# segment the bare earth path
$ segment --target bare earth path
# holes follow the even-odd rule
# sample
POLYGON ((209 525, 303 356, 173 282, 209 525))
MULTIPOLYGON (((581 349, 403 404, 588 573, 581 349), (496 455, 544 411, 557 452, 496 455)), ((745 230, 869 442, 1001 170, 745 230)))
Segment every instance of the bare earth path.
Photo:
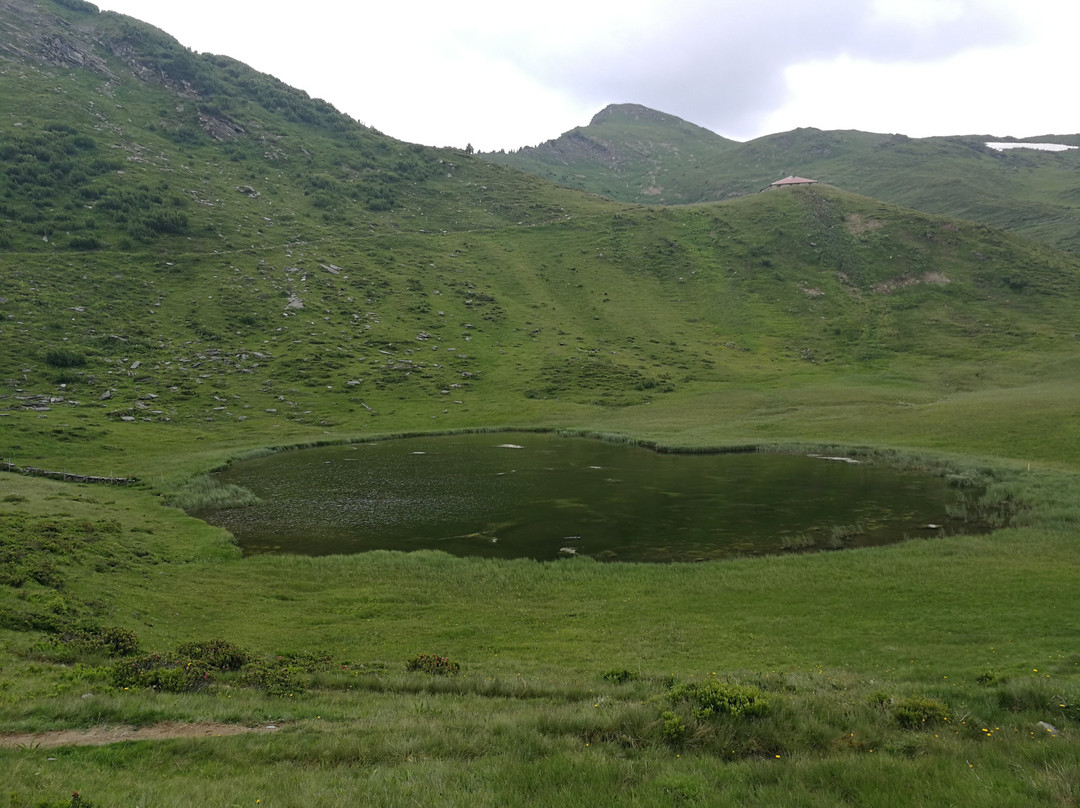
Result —
POLYGON ((108 725, 86 729, 60 730, 36 733, 12 734, 0 734, 0 748, 45 748, 86 745, 104 745, 116 742, 201 737, 216 737, 249 733, 272 733, 278 729, 277 725, 267 725, 252 727, 233 724, 209 723, 184 723, 166 722, 144 727, 135 727, 123 725, 108 725))

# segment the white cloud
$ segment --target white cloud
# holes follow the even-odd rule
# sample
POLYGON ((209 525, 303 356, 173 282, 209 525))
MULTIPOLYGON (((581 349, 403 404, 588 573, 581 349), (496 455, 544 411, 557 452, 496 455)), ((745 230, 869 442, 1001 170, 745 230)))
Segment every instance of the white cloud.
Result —
POLYGON ((1063 36, 1075 33, 1078 11, 1055 0, 762 0, 551 0, 543 5, 467 0, 454 4, 422 0, 360 5, 336 0, 211 2, 207 0, 98 0, 100 5, 152 22, 196 50, 229 54, 329 102, 356 118, 398 138, 433 145, 473 145, 484 150, 532 145, 581 124, 608 102, 636 102, 675 114, 728 136, 746 138, 800 126, 902 131, 907 134, 982 132, 1006 135, 1034 131, 1076 131, 1080 126, 1063 126, 1068 99, 1058 97, 1055 111, 1044 93, 1060 87, 1067 73, 1056 73, 1072 49, 1063 36))
POLYGON ((948 58, 912 64, 881 62, 847 56, 790 65, 785 72, 790 101, 761 121, 763 131, 783 131, 799 126, 901 133, 913 136, 976 134, 1023 137, 1054 133, 1065 134, 1080 132, 1080 120, 1066 98, 1065 79, 1075 71, 1067 41, 1073 37, 1080 14, 1075 8, 1061 9, 1051 0, 1030 0, 1028 14, 1020 18, 1012 44, 966 50, 948 58))

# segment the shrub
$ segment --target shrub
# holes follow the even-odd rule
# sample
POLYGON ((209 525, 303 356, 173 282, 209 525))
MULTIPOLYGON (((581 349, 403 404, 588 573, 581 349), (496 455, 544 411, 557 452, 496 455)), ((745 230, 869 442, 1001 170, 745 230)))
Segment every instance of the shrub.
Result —
POLYGON ((884 709, 892 700, 890 695, 883 691, 878 690, 873 692, 868 699, 868 703, 872 706, 878 709, 884 709))
POLYGON ((602 674, 603 679, 614 684, 623 684, 635 678, 635 675, 627 669, 612 669, 602 674))
POLYGON ((943 702, 931 698, 919 696, 912 696, 896 702, 893 706, 892 713, 896 721, 904 728, 913 729, 948 721, 950 716, 948 708, 943 702))
POLYGON ((59 615, 40 612, 17 610, 10 607, 0 606, 0 629, 23 632, 36 631, 51 633, 63 631, 67 624, 67 620, 59 615))
POLYGON ((143 227, 154 233, 163 234, 185 234, 188 229, 188 218, 183 212, 173 210, 161 209, 152 211, 143 215, 139 223, 143 227))
POLYGON ((250 654, 225 640, 216 639, 209 641, 199 641, 180 644, 168 654, 151 654, 118 663, 111 668, 110 675, 115 687, 129 687, 150 688, 168 692, 189 692, 202 689, 212 683, 214 671, 238 670, 250 660, 250 654))
POLYGON ((679 684, 673 687, 669 692, 668 697, 673 704, 688 703, 692 706, 692 714, 699 719, 706 719, 723 715, 727 715, 735 718, 764 716, 769 712, 769 704, 766 695, 755 688, 716 680, 709 680, 702 683, 679 684))
POLYGON ((59 641, 80 651, 90 653, 103 653, 109 656, 122 657, 138 653, 139 643, 136 634, 129 630, 113 626, 104 627, 93 625, 85 625, 76 627, 59 635, 59 641))
POLYGON ((304 691, 304 683, 300 677, 301 671, 296 667, 278 658, 273 660, 259 659, 248 664, 243 670, 240 681, 243 686, 250 688, 264 690, 269 694, 282 696, 304 691))
MULTIPOLYGON (((72 385, 83 381, 83 376, 76 372, 68 370, 62 370, 57 372, 54 378, 54 382, 59 385, 72 385)), ((66 438, 62 437, 59 439, 63 440, 66 438)))
POLYGON ((69 241, 69 247, 74 250, 87 251, 100 250, 103 245, 96 237, 90 236, 74 236, 69 241))
POLYGON ((460 664, 452 661, 447 657, 428 654, 420 654, 406 663, 406 670, 423 672, 431 675, 454 676, 460 672, 460 664))
POLYGON ((65 368, 84 366, 88 362, 85 354, 67 348, 61 347, 49 349, 46 353, 45 358, 46 363, 54 367, 65 368))
POLYGON ((305 690, 309 679, 308 674, 329 668, 332 661, 330 654, 316 652, 291 652, 269 659, 262 658, 250 660, 243 670, 240 681, 243 686, 263 690, 272 695, 290 695, 305 690))
POLYGON ((117 663, 110 671, 110 678, 116 687, 132 688, 149 688, 166 692, 179 693, 196 691, 209 685, 211 681, 211 671, 209 667, 195 660, 170 659, 156 653, 117 663))
POLYGON ((661 730, 661 735, 664 741, 670 744, 675 745, 681 742, 686 733, 686 727, 681 717, 671 711, 666 711, 661 714, 662 725, 661 730))
POLYGON ((60 572, 49 558, 31 558, 25 562, 24 567, 27 575, 36 582, 42 586, 54 589, 62 589, 65 581, 60 572))
POLYGON ((238 670, 251 660, 251 655, 246 651, 220 638, 203 642, 197 641, 179 644, 175 650, 175 655, 181 658, 194 659, 215 670, 230 671, 238 670))
POLYGON ((333 661, 330 654, 323 652, 303 652, 288 652, 277 657, 282 662, 300 671, 311 672, 328 669, 333 661))

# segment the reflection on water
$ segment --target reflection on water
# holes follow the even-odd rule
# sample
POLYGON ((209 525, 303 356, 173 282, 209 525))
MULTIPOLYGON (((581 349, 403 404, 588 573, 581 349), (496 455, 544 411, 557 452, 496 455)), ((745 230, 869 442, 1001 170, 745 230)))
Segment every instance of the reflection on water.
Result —
POLYGON ((961 532, 964 526, 946 514, 959 495, 939 478, 829 459, 773 454, 677 455, 590 440, 533 434, 480 434, 415 438, 280 453, 236 464, 218 475, 223 481, 248 487, 264 500, 257 506, 197 514, 233 532, 246 554, 273 552, 318 555, 383 550, 439 549, 457 555, 551 559, 583 554, 602 560, 639 561, 694 560, 883 544, 907 538, 961 532))

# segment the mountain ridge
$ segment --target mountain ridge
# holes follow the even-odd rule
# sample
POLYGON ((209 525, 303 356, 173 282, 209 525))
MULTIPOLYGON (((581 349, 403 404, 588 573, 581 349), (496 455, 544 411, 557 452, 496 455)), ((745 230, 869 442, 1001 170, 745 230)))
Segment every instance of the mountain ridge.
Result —
MULTIPOLYGON (((789 174, 807 176, 896 204, 1000 226, 1070 251, 1080 251, 1080 234, 1072 224, 1080 213, 1080 149, 1058 152, 997 151, 985 145, 988 141, 1039 142, 1040 138, 1015 139, 973 135, 922 138, 847 130, 822 130, 810 127, 765 136, 739 144, 677 118, 636 105, 611 105, 600 112, 592 122, 539 145, 504 153, 483 153, 484 159, 519 168, 565 185, 626 202, 676 204, 723 200, 754 192, 789 174), (649 129, 624 123, 634 116, 651 121, 649 129), (581 144, 600 144, 594 149, 581 148, 581 144), (672 150, 669 142, 677 139, 679 147, 672 150)), ((1054 136, 1055 142, 1080 146, 1080 134, 1054 136)))

